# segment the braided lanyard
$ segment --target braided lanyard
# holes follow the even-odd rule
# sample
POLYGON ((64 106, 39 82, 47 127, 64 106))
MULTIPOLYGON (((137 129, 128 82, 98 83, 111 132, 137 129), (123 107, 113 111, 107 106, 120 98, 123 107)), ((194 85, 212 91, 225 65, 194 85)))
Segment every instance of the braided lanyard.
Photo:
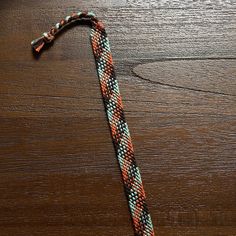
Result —
POLYGON ((119 164, 122 176, 124 186, 131 214, 134 230, 136 236, 154 236, 154 231, 150 215, 147 207, 145 194, 141 178, 140 172, 135 160, 133 147, 127 123, 124 116, 124 112, 120 93, 115 73, 108 38, 102 22, 98 20, 92 12, 78 12, 66 17, 58 23, 48 32, 43 34, 43 36, 31 42, 32 47, 36 52, 40 52, 44 45, 51 42, 55 39, 55 35, 62 29, 69 24, 76 21, 80 22, 87 22, 91 27, 91 33, 90 35, 93 52, 95 58, 97 71, 100 83, 101 91, 107 116, 113 141, 114 147, 119 164))

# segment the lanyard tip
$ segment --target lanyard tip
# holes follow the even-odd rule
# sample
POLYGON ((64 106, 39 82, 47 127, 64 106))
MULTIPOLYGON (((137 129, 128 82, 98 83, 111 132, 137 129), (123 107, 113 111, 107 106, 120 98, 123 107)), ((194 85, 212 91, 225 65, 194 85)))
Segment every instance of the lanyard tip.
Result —
POLYGON ((45 41, 43 36, 41 37, 36 39, 31 42, 32 49, 35 51, 39 53, 45 44, 45 41))

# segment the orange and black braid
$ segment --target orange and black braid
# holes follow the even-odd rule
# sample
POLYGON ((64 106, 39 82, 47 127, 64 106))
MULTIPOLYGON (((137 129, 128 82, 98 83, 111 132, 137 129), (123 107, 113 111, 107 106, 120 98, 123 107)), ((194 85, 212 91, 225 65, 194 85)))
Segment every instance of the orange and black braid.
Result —
POLYGON ((100 83, 101 90, 105 108, 110 128, 116 154, 119 164, 126 194, 131 214, 131 216, 134 228, 134 232, 136 236, 154 236, 154 232, 150 214, 149 213, 146 202, 146 198, 142 182, 140 172, 135 160, 133 147, 127 123, 125 119, 121 96, 119 90, 118 83, 115 74, 109 43, 105 29, 101 21, 98 20, 92 12, 78 12, 66 17, 58 23, 48 32, 43 34, 43 36, 38 39, 34 40, 31 44, 34 50, 38 52, 42 49, 45 44, 52 42, 55 38, 56 34, 68 24, 76 21, 81 22, 83 21, 88 22, 91 27, 91 42, 96 64, 97 71, 100 83))

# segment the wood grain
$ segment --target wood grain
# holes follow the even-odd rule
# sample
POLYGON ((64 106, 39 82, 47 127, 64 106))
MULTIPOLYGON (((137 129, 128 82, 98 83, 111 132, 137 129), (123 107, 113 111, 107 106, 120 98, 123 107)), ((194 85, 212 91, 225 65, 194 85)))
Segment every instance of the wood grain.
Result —
POLYGON ((133 72, 140 77, 140 78, 150 82, 182 89, 215 94, 229 96, 236 96, 236 82, 233 75, 236 75, 236 60, 193 60, 183 61, 179 60, 177 61, 171 61, 157 62, 139 65, 133 69, 133 72), (178 80, 175 79, 178 77, 178 80))
POLYGON ((105 114, 89 38, 89 28, 84 26, 71 28, 59 36, 55 43, 38 57, 33 56, 30 47, 30 41, 48 29, 60 19, 76 9, 93 9, 105 23, 110 40, 127 119, 133 140, 137 161, 141 170, 156 233, 160 236, 236 236, 236 83, 236 1, 212 1, 123 0, 79 1, 75 0, 37 1, 12 0, 0 2, 1 23, 0 46, 0 197, 0 236, 44 236, 133 235, 127 204, 105 114))

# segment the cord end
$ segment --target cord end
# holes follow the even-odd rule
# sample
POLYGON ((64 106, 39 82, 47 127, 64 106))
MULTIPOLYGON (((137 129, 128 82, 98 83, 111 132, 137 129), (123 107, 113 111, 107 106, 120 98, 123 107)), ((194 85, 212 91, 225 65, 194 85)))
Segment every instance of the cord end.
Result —
POLYGON ((44 46, 45 45, 45 41, 43 36, 41 37, 36 39, 31 42, 31 45, 34 51, 36 51, 38 54, 44 46))

